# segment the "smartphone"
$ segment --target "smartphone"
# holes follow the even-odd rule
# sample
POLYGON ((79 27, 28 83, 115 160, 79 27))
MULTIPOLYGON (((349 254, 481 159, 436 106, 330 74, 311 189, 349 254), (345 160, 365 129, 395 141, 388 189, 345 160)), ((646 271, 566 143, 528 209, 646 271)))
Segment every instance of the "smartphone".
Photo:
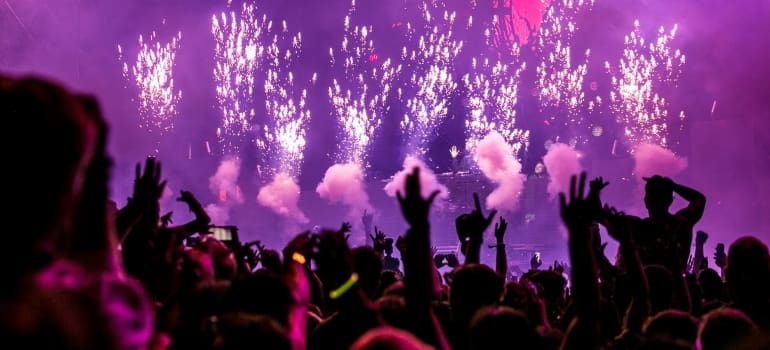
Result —
POLYGON ((237 231, 237 227, 233 226, 210 226, 209 230, 209 234, 211 235, 216 239, 224 243, 229 246, 232 245, 239 245, 239 240, 237 231))
POLYGON ((724 251, 724 244, 720 243, 718 245, 717 243, 716 250, 722 252, 724 251))
POLYGON ((211 233, 215 239, 222 241, 227 241, 232 240, 232 231, 227 227, 221 227, 215 226, 210 228, 210 235, 211 233))

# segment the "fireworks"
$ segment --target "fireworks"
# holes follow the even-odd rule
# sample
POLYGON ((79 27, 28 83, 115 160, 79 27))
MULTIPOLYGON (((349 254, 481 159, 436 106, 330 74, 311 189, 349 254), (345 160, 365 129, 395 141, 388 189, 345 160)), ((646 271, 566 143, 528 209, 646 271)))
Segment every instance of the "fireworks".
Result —
POLYGON ((218 17, 213 15, 212 22, 212 33, 216 41, 215 54, 216 66, 213 72, 216 89, 217 102, 221 113, 221 125, 217 130, 217 137, 222 144, 225 153, 237 154, 244 141, 251 139, 251 124, 255 117, 254 98, 255 74, 265 52, 262 44, 266 20, 264 16, 259 20, 255 14, 255 7, 250 4, 244 4, 237 16, 235 12, 223 13, 218 17))
POLYGON ((296 89, 291 64, 301 49, 301 33, 290 37, 286 22, 282 22, 279 29, 266 15, 258 16, 254 5, 244 3, 239 12, 222 13, 219 17, 214 16, 212 20, 212 33, 216 39, 214 79, 217 87, 217 100, 222 113, 222 124, 216 133, 226 153, 237 153, 244 142, 255 143, 262 159, 260 169, 266 169, 268 177, 280 172, 294 177, 298 175, 306 142, 304 125, 311 116, 307 104, 307 90, 296 89), (258 80, 263 83, 265 102, 265 120, 260 127, 258 121, 262 114, 256 111, 255 93, 258 80))
MULTIPOLYGON (((122 70, 123 75, 128 81, 132 80, 131 75, 139 91, 138 95, 140 122, 140 127, 161 135, 171 130, 174 126, 175 119, 178 114, 177 106, 182 97, 182 91, 174 88, 173 70, 175 63, 176 54, 181 38, 181 31, 176 34, 169 43, 163 44, 157 39, 157 34, 153 31, 147 39, 140 34, 138 40, 139 52, 135 63, 129 68, 128 63, 123 62, 122 70)), ((123 48, 118 45, 119 60, 124 61, 123 56, 123 48)))
MULTIPOLYGON (((662 85, 675 85, 685 62, 685 56, 678 50, 673 50, 669 44, 676 36, 677 24, 667 33, 662 26, 658 31, 656 39, 652 42, 646 42, 641 33, 638 19, 634 24, 634 30, 625 37, 625 47, 618 66, 613 68, 607 61, 604 66, 612 76, 612 84, 613 90, 610 95, 610 105, 618 123, 622 125, 627 142, 633 146, 650 143, 666 147, 668 142, 667 135, 668 101, 654 90, 662 85)), ((684 112, 679 112, 679 118, 684 120, 684 112)))
MULTIPOLYGON (((489 59, 484 59, 482 63, 474 57, 471 67, 472 72, 463 76, 463 81, 467 90, 468 96, 469 119, 465 122, 467 140, 473 155, 476 144, 492 131, 497 131, 512 148, 514 155, 518 154, 522 147, 528 145, 529 132, 515 128, 516 122, 516 113, 515 109, 518 99, 518 87, 520 74, 525 68, 525 62, 518 65, 499 62, 490 65, 489 59)), ((514 62, 519 60, 519 48, 514 43, 513 52, 514 62)))
MULTIPOLYGON (((582 63, 573 66, 570 43, 577 29, 575 19, 581 12, 592 8, 594 0, 562 0, 553 2, 548 10, 538 33, 537 49, 541 59, 540 63, 536 68, 536 82, 537 96, 550 124, 558 128, 566 127, 568 130, 582 127, 584 123, 583 117, 580 111, 585 101, 585 95, 582 88, 584 78, 587 72, 587 62, 591 51, 586 50, 582 63)), ((570 131, 568 136, 573 138, 583 138, 583 131, 570 131)), ((591 128, 586 128, 586 132, 591 128)))
MULTIPOLYGON (((264 47, 266 77, 264 82, 265 106, 268 120, 262 129, 261 136, 255 141, 265 160, 268 168, 272 173, 282 173, 294 178, 298 177, 303 159, 303 154, 306 143, 305 123, 310 119, 310 111, 307 105, 307 90, 295 87, 294 74, 291 70, 293 59, 300 54, 302 38, 301 33, 290 36, 286 22, 283 21, 279 33, 273 34, 271 42, 264 47)), ((273 27, 272 22, 268 22, 266 27, 267 31, 271 31, 273 27)))
POLYGON ((328 90, 328 95, 332 104, 338 123, 342 130, 340 143, 338 147, 337 163, 353 162, 365 169, 368 165, 367 152, 373 136, 381 125, 382 116, 388 109, 387 99, 392 90, 392 80, 401 72, 401 66, 394 66, 389 58, 379 65, 373 41, 370 37, 372 30, 371 26, 351 25, 351 18, 355 8, 355 1, 353 1, 349 15, 345 17, 344 24, 345 34, 336 55, 334 50, 330 48, 331 62, 333 66, 340 62, 344 72, 344 79, 334 79, 328 90))
MULTIPOLYGON (((463 42, 453 38, 451 27, 454 23, 455 14, 444 11, 443 16, 438 18, 433 17, 427 4, 422 3, 422 17, 425 22, 425 32, 419 35, 417 49, 409 51, 406 47, 402 48, 402 59, 407 63, 407 67, 415 71, 409 82, 415 90, 406 102, 408 112, 400 123, 402 133, 409 138, 407 145, 408 153, 423 155, 427 152, 427 147, 435 135, 435 130, 447 115, 449 99, 457 86, 454 76, 454 60, 462 48, 463 42)), ((411 38, 414 27, 408 24, 408 33, 411 38)))

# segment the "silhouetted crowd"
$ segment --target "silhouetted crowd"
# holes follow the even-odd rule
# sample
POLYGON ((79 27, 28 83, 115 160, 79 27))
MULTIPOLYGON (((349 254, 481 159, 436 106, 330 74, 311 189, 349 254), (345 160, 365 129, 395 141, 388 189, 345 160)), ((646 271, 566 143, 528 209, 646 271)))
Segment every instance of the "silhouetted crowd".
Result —
POLYGON ((5 126, 4 148, 5 232, 0 256, 4 279, 0 294, 0 331, 3 349, 429 349, 770 349, 770 258, 766 242, 751 236, 741 237, 706 257, 704 232, 692 234, 707 205, 702 193, 659 175, 646 179, 644 201, 649 217, 629 216, 602 202, 600 193, 609 184, 600 177, 588 180, 585 173, 573 177, 569 192, 560 194, 561 217, 568 232, 569 261, 548 267, 533 256, 530 270, 513 279, 509 273, 505 239, 507 223, 493 212, 485 213, 475 195, 475 209, 455 219, 461 254, 435 254, 431 246, 430 208, 438 192, 423 197, 419 169, 412 171, 397 198, 409 230, 391 238, 375 227, 371 213, 363 215, 362 224, 373 246, 349 247, 347 237, 352 225, 343 223, 341 228, 300 233, 278 252, 257 242, 219 241, 210 233, 210 217, 192 193, 181 190, 178 200, 188 205, 196 218, 182 225, 172 227, 169 216, 161 216, 159 201, 166 186, 158 159, 150 158, 137 167, 132 195, 122 209, 109 196, 111 159, 106 149, 108 128, 95 99, 79 95, 45 79, 0 77, 0 110, 5 126), (497 242, 495 268, 479 263, 486 230, 491 229, 497 242), (600 226, 619 244, 617 257, 607 258, 600 226), (672 213, 674 194, 687 201, 687 207, 672 213), (453 269, 442 276, 437 269, 447 263, 453 269), (400 259, 393 256, 394 246, 400 253, 400 259))

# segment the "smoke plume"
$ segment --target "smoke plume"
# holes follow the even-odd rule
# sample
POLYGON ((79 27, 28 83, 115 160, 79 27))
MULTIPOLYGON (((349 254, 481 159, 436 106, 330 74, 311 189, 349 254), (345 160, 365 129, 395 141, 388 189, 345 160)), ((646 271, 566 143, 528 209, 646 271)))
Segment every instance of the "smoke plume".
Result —
POLYGON ((580 155, 575 149, 566 144, 560 143, 556 143, 551 146, 546 154, 543 158, 544 164, 548 173, 550 178, 547 190, 551 198, 555 198, 561 192, 565 192, 569 191, 570 182, 571 176, 580 174, 583 170, 579 160, 580 155))
POLYGON ((300 187, 290 176, 284 173, 279 173, 274 176, 272 181, 260 189, 258 195, 257 199, 260 204, 271 209, 277 214, 299 224, 303 224, 309 222, 308 218, 305 215, 298 207, 298 203, 300 195, 300 187))
POLYGON ((687 159, 676 156, 673 152, 658 145, 652 144, 643 144, 638 146, 634 149, 633 156, 635 161, 634 170, 634 175, 641 183, 642 177, 651 177, 655 175, 660 175, 666 177, 672 177, 678 174, 688 167, 688 163, 687 159))
POLYGON ((242 204, 244 200, 240 189, 237 183, 240 171, 240 160, 236 158, 226 158, 220 163, 215 174, 209 178, 209 189, 218 197, 220 202, 233 202, 238 204, 242 204))
POLYGON ((439 183, 434 173, 419 159, 413 156, 407 156, 403 164, 403 169, 396 173, 391 180, 384 188, 385 192, 391 197, 396 197, 396 193, 400 191, 403 196, 405 193, 405 183, 407 176, 412 173, 415 167, 420 167, 420 176, 421 194, 426 199, 434 190, 439 190, 440 192, 437 198, 444 199, 448 198, 448 191, 446 187, 439 183))
POLYGON ((240 171, 240 160, 236 158, 227 158, 222 160, 215 173, 209 179, 209 188, 213 194, 218 199, 218 203, 210 203, 205 208, 206 212, 211 218, 212 224, 219 225, 227 225, 230 217, 229 213, 233 205, 243 203, 243 197, 240 188, 237 183, 240 171))
POLYGON ((483 174, 490 180, 498 185, 496 189, 486 197, 486 204, 487 208, 515 212, 518 208, 520 194, 521 194, 524 187, 525 177, 521 172, 521 164, 513 155, 512 149, 499 133, 493 131, 478 143, 476 151, 476 161, 483 174))
POLYGON ((363 171, 359 165, 354 163, 347 163, 343 164, 335 164, 328 168, 322 181, 317 186, 316 191, 320 197, 334 204, 341 203, 349 208, 349 215, 354 218, 359 218, 366 211, 371 212, 372 210, 368 195, 365 190, 364 177, 363 171))

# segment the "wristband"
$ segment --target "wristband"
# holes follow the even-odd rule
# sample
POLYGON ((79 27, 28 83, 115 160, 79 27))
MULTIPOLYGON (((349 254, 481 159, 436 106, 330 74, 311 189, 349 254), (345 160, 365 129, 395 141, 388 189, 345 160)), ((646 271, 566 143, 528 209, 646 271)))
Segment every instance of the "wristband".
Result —
POLYGON ((292 260, 302 265, 304 265, 306 262, 306 258, 301 254, 297 252, 294 252, 292 256, 292 260))
POLYGON ((337 299, 340 297, 354 286, 358 280, 359 277, 357 273, 353 272, 349 279, 336 289, 330 292, 329 297, 332 299, 337 299))

